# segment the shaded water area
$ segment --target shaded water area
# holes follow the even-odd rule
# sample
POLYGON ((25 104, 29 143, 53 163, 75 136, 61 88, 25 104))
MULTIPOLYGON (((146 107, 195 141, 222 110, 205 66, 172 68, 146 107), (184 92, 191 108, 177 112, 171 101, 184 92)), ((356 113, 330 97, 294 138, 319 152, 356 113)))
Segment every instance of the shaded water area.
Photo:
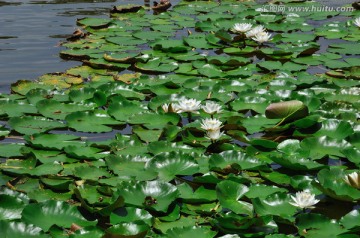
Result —
MULTIPOLYGON (((59 53, 63 48, 58 45, 63 41, 77 28, 76 23, 76 19, 90 16, 108 18, 109 10, 112 6, 126 4, 149 4, 149 0, 7 0, 5 1, 0 1, 0 14, 1 18, 0 31, 0 93, 8 93, 10 88, 10 84, 22 79, 34 79, 46 73, 61 72, 82 63, 73 61, 65 61, 59 57, 59 53)), ((325 5, 336 7, 353 2, 353 0, 318 0, 325 5)), ((261 3, 269 2, 266 0, 256 0, 261 3)), ((172 0, 173 3, 179 2, 172 0)))

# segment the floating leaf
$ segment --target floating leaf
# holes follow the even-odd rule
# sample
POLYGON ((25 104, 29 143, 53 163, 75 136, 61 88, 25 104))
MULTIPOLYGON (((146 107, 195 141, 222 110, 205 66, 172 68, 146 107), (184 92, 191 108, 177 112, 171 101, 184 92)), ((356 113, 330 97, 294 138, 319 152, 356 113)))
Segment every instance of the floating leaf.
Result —
POLYGON ((344 140, 333 139, 327 136, 322 136, 320 137, 312 137, 304 139, 301 143, 301 147, 306 150, 310 151, 310 152, 309 156, 314 159, 319 159, 327 155, 332 155, 341 157, 345 156, 341 153, 341 150, 351 148, 351 144, 348 142, 344 140))
POLYGON ((97 111, 81 112, 74 112, 70 114, 65 118, 68 123, 68 126, 76 130, 84 132, 96 132, 98 133, 103 132, 107 132, 112 131, 112 128, 107 125, 121 125, 120 122, 119 122, 112 118, 106 113, 104 111, 96 110, 97 111))
POLYGON ((116 224, 123 223, 131 222, 142 221, 148 225, 151 226, 153 222, 153 217, 150 213, 145 210, 131 207, 123 207, 125 208, 120 208, 118 209, 110 215, 110 223, 114 225, 116 224))
POLYGON ((148 182, 123 182, 119 184, 116 194, 124 197, 126 204, 136 205, 134 206, 149 208, 158 211, 166 212, 170 204, 179 196, 179 192, 175 186, 165 182, 157 181, 150 181, 148 182))
POLYGON ((308 109, 306 105, 300 101, 292 100, 294 101, 288 101, 270 104, 266 109, 265 114, 267 118, 272 119, 280 119, 293 120, 298 119, 304 117, 308 115, 308 109))
POLYGON ((19 198, 14 197, 10 195, 4 194, 0 194, 0 220, 13 220, 20 219, 22 211, 26 204, 19 198))
POLYGON ((150 158, 145 157, 124 155, 119 156, 115 156, 111 155, 105 159, 107 164, 108 168, 116 174, 123 178, 135 178, 138 180, 142 181, 154 179, 157 175, 157 171, 151 171, 145 170, 145 165, 147 161, 149 161, 150 158))
POLYGON ((41 230, 42 229, 31 224, 27 224, 23 222, 17 222, 13 221, 13 222, 4 221, 0 221, 0 228, 1 226, 0 232, 0 236, 3 237, 9 237, 26 238, 30 237, 35 238, 50 238, 51 236, 47 234, 46 234, 41 230))
POLYGON ((2 100, 0 100, 0 101, 0 115, 4 115, 5 114, 10 117, 23 116, 21 115, 28 114, 35 114, 37 113, 37 109, 33 105, 23 101, 2 100))
POLYGON ((298 227, 299 234, 300 234, 305 237, 309 237, 313 238, 321 236, 332 237, 336 237, 340 234, 345 233, 347 230, 341 227, 339 223, 324 216, 320 214, 314 214, 308 213, 310 214, 300 214, 297 218, 296 226, 298 227))
POLYGON ((150 227, 142 222, 137 222, 139 223, 125 223, 117 224, 107 229, 106 232, 108 234, 111 236, 124 237, 145 237, 150 227))
POLYGON ((191 155, 180 152, 166 152, 155 155, 151 160, 149 160, 146 164, 145 170, 151 170, 158 173, 159 178, 164 181, 170 181, 176 177, 176 175, 191 175, 196 173, 199 171, 199 167, 196 161, 191 155))
POLYGON ((42 117, 35 117, 25 116, 23 117, 12 117, 8 122, 11 127, 16 131, 22 134, 29 135, 48 131, 57 128, 62 128, 67 126, 61 122, 52 120, 42 117))
POLYGON ((287 219, 291 221, 295 219, 292 216, 296 213, 297 209, 297 208, 289 203, 291 200, 289 195, 285 193, 275 193, 268 196, 264 199, 256 198, 253 199, 253 205, 256 213, 262 216, 267 215, 274 215, 279 216, 282 218, 287 219))
POLYGON ((195 227, 177 227, 170 229, 166 232, 166 237, 174 237, 183 238, 190 237, 207 238, 211 238, 215 237, 216 233, 216 232, 211 230, 210 227, 202 226, 198 227, 194 226, 195 227))
POLYGON ((74 205, 72 206, 65 202, 49 200, 45 202, 36 204, 30 204, 25 207, 22 213, 22 219, 27 222, 41 227, 44 231, 48 231, 51 226, 55 225, 66 228, 70 228, 73 223, 74 223, 80 226, 88 226, 95 225, 97 221, 89 221, 84 218, 74 205))
POLYGON ((340 219, 340 224, 346 228, 347 229, 359 228, 360 226, 360 222, 359 217, 360 215, 359 210, 352 210, 352 211, 348 213, 340 219))
POLYGON ((251 216, 253 215, 253 208, 252 204, 244 201, 240 201, 240 199, 245 193, 249 191, 248 187, 244 185, 243 185, 229 180, 225 180, 217 184, 216 188, 217 196, 221 205, 225 208, 229 209, 238 214, 245 214, 251 216))
POLYGON ((322 169, 318 174, 318 183, 315 183, 316 187, 326 194, 336 199, 347 201, 352 201, 360 199, 360 191, 354 188, 349 185, 344 181, 345 175, 346 175, 342 169, 334 167, 336 168, 322 169))
POLYGON ((22 153, 20 151, 24 146, 24 144, 8 144, 2 143, 4 144, 0 144, 0 157, 8 158, 11 157, 22 156, 22 153))
POLYGON ((47 149, 56 149, 60 150, 65 147, 69 145, 79 144, 83 144, 84 143, 75 139, 79 139, 79 137, 77 136, 66 134, 35 134, 31 136, 25 136, 24 139, 29 143, 35 147, 47 149))
POLYGON ((209 164, 210 168, 214 168, 227 169, 229 165, 230 166, 235 168, 234 169, 248 170, 257 169, 262 167, 266 164, 265 163, 259 160, 244 153, 235 151, 225 151, 218 154, 213 154, 209 160, 209 164))
POLYGON ((36 105, 39 111, 39 113, 48 118, 55 119, 64 120, 67 115, 73 112, 92 110, 96 106, 93 104, 87 104, 89 105, 81 104, 66 104, 53 100, 40 100, 36 105))

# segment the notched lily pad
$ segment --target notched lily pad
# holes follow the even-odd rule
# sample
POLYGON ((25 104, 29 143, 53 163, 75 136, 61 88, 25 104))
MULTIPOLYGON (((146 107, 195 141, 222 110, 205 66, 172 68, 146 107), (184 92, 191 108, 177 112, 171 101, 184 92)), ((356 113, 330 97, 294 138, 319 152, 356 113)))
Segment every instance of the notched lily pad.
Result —
POLYGON ((52 129, 58 128, 62 128, 66 127, 66 125, 60 121, 56 121, 42 117, 33 116, 35 117, 28 116, 25 116, 23 117, 12 117, 8 122, 11 127, 12 128, 16 131, 22 134, 29 135, 48 131, 52 129))

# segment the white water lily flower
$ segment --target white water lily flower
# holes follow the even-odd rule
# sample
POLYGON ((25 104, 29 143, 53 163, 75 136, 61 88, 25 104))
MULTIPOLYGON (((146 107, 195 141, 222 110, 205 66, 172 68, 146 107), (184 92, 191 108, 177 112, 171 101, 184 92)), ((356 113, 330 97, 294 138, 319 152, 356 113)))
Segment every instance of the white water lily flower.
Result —
POLYGON ((207 101, 205 105, 203 106, 202 107, 202 108, 206 113, 211 115, 216 113, 220 113, 222 111, 221 109, 221 105, 220 105, 216 103, 211 101, 207 101))
POLYGON ((210 139, 211 140, 218 140, 224 133, 225 132, 220 132, 220 129, 216 130, 208 130, 206 134, 206 137, 210 139))
POLYGON ((255 27, 247 32, 245 33, 247 34, 245 34, 247 38, 249 38, 253 37, 257 34, 265 31, 265 28, 261 25, 259 25, 255 27))
POLYGON ((164 104, 161 106, 164 112, 167 113, 169 109, 169 104, 164 104))
POLYGON ((354 24, 358 27, 360 27, 360 17, 359 17, 354 20, 354 24))
POLYGON ((244 33, 248 31, 252 28, 252 24, 248 23, 236 23, 233 27, 232 29, 235 33, 236 32, 244 33))
POLYGON ((267 33, 269 32, 262 31, 264 32, 261 32, 255 35, 252 39, 255 41, 260 42, 258 43, 263 43, 269 41, 271 38, 271 34, 267 33))
POLYGON ((196 100, 197 99, 182 99, 184 100, 180 100, 177 104, 172 104, 173 110, 177 112, 177 113, 188 112, 199 113, 198 110, 199 110, 201 106, 201 102, 196 100))
POLYGON ((291 196, 291 197, 294 202, 289 202, 291 205, 299 207, 304 209, 305 208, 314 208, 314 205, 317 204, 320 200, 315 199, 315 195, 310 193, 310 192, 305 190, 301 192, 297 192, 295 197, 293 196, 291 196))
POLYGON ((205 118, 207 119, 203 119, 201 124, 201 128, 208 131, 215 131, 220 129, 222 124, 222 122, 220 120, 211 118, 205 118))
POLYGON ((178 108, 177 108, 176 104, 164 104, 161 106, 162 108, 165 113, 172 112, 177 112, 178 108))
POLYGON ((344 181, 351 186, 355 188, 360 189, 360 177, 358 172, 354 172, 349 174, 348 174, 344 177, 344 181))

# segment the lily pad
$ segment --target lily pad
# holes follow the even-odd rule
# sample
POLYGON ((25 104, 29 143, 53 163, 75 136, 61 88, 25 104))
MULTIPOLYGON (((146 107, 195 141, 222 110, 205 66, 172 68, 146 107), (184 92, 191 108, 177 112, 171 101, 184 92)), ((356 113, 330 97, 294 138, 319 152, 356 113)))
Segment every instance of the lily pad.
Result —
POLYGON ((123 182, 119 184, 116 194, 124 197, 126 204, 130 204, 139 207, 143 207, 148 209, 152 209, 158 211, 166 212, 170 204, 179 196, 179 192, 175 186, 165 182, 156 181, 144 182, 123 182))
POLYGON ((51 236, 47 234, 40 228, 31 224, 29 224, 22 222, 10 221, 12 222, 4 221, 0 221, 0 228, 1 226, 0 233, 1 237, 9 237, 26 238, 30 237, 37 238, 50 238, 51 236))
POLYGON ((158 173, 159 179, 165 181, 170 181, 174 179, 178 175, 191 175, 196 173, 199 171, 199 167, 196 161, 191 155, 180 152, 166 152, 158 154, 146 163, 145 169, 153 171, 158 173))
POLYGON ((70 228, 73 223, 74 223, 80 226, 88 226, 95 225, 98 221, 89 221, 84 218, 74 205, 72 206, 65 202, 49 200, 45 202, 36 204, 30 204, 25 207, 22 213, 22 219, 27 222, 38 226, 45 231, 48 231, 51 226, 55 225, 66 228, 70 228))
POLYGON ((112 128, 107 125, 121 125, 121 123, 110 117, 106 112, 99 110, 94 110, 96 111, 80 112, 74 112, 66 116, 66 120, 68 124, 68 126, 78 131, 87 132, 108 132, 112 131, 112 128))
POLYGON ((12 117, 8 122, 11 127, 16 131, 22 134, 29 135, 48 131, 57 128, 63 128, 67 126, 61 122, 57 121, 56 121, 42 117, 37 117, 25 116, 23 117, 12 117))
POLYGON ((253 205, 250 203, 244 201, 240 201, 240 198, 244 196, 244 194, 248 192, 249 188, 245 185, 234 182, 234 181, 225 180, 217 184, 216 188, 217 196, 221 205, 225 208, 229 209, 238 214, 245 214, 251 216, 253 215, 253 205))

